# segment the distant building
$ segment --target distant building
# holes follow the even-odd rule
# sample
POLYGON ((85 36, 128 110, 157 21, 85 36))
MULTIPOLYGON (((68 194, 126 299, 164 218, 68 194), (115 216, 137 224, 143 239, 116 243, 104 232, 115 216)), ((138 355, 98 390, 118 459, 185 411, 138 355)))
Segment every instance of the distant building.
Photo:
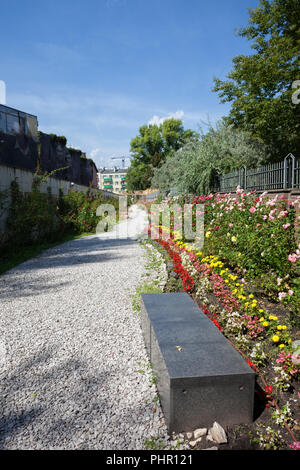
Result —
POLYGON ((15 136, 18 135, 24 135, 31 138, 36 141, 38 136, 38 124, 37 117, 33 115, 26 113, 4 105, 0 104, 0 132, 6 134, 15 136))
POLYGON ((116 193, 122 193, 126 192, 127 186, 126 188, 126 183, 125 179, 128 168, 124 168, 120 169, 120 168, 115 167, 110 169, 104 168, 98 169, 98 178, 99 188, 104 190, 109 191, 116 193))

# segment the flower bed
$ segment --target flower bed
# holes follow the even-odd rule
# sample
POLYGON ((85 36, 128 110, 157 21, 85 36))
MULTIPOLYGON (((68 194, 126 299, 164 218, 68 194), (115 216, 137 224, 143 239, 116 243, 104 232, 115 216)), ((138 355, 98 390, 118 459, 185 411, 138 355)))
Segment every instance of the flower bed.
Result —
POLYGON ((236 197, 229 195, 211 197, 193 198, 192 203, 205 202, 205 244, 201 251, 178 237, 176 230, 169 232, 167 227, 157 226, 157 240, 172 258, 175 272, 181 277, 184 291, 188 292, 256 372, 261 389, 257 396, 264 410, 252 431, 252 443, 256 443, 260 448, 297 448, 299 425, 294 418, 300 395, 299 387, 300 369, 299 353, 295 341, 299 336, 296 316, 299 311, 299 292, 296 265, 299 261, 299 250, 296 246, 293 229, 295 221, 295 212, 292 204, 285 209, 282 200, 272 200, 264 199, 264 195, 246 194, 238 189, 236 197), (276 440, 273 433, 277 433, 276 440))

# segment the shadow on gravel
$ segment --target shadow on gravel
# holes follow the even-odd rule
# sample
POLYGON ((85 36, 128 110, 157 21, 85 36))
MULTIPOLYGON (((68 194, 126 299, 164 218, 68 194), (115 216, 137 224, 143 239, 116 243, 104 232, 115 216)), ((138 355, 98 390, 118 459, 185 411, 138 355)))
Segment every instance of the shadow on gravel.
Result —
POLYGON ((66 272, 61 277, 58 270, 54 275, 53 271, 57 268, 75 268, 85 264, 103 263, 115 259, 123 259, 131 257, 125 255, 124 252, 118 252, 118 248, 135 244, 136 242, 127 239, 121 240, 105 240, 87 237, 87 238, 78 239, 48 250, 34 258, 22 263, 12 270, 7 272, 3 277, 0 277, 0 299, 13 299, 32 296, 37 296, 49 291, 58 291, 70 284, 66 279, 66 272), (49 269, 49 275, 45 274, 34 275, 34 271, 49 269), (60 282, 57 281, 61 278, 60 282))
POLYGON ((99 425, 102 415, 113 405, 96 392, 109 381, 112 374, 112 370, 100 370, 98 375, 86 375, 87 366, 86 362, 76 359, 69 359, 54 367, 50 366, 54 356, 54 352, 43 352, 20 362, 18 367, 14 369, 13 373, 1 374, 0 382, 2 391, 1 400, 2 415, 0 419, 0 449, 24 449, 73 448, 77 445, 86 446, 96 447, 101 438, 93 435, 95 428, 99 432, 99 425))
MULTIPOLYGON (((18 280, 15 276, 13 279, 5 279, 4 288, 1 288, 1 282, 0 285, 0 294, 1 300, 7 299, 20 300, 24 297, 37 296, 46 292, 49 291, 57 292, 65 287, 70 284, 67 282, 47 282, 48 276, 44 276, 37 279, 32 279, 25 282, 24 278, 18 280)), ((54 280, 57 281, 57 278, 54 280)))

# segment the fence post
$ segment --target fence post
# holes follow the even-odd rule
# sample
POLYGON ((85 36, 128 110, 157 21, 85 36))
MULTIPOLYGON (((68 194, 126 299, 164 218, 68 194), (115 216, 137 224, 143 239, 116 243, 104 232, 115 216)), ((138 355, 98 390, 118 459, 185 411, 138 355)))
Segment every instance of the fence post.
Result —
POLYGON ((295 163, 295 156, 291 153, 290 153, 284 158, 284 162, 283 187, 284 189, 288 188, 292 188, 294 187, 294 183, 295 163))
POLYGON ((245 165, 244 165, 239 168, 239 186, 245 190, 247 189, 247 170, 245 165))
POLYGON ((219 170, 215 170, 215 172, 213 176, 213 184, 214 188, 213 188, 215 192, 217 192, 221 190, 221 178, 222 176, 219 170))

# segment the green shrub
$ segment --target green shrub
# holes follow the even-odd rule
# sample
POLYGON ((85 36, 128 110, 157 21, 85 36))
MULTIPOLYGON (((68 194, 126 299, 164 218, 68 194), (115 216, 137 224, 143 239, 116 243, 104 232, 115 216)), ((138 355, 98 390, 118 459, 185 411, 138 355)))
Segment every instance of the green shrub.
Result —
POLYGON ((23 194, 19 189, 19 184, 15 180, 11 184, 10 194, 11 200, 8 217, 6 223, 10 243, 17 245, 27 245, 38 241, 55 240, 58 231, 62 228, 58 214, 57 215, 56 205, 50 194, 43 194, 40 192, 39 181, 34 181, 31 193, 23 194))
POLYGON ((97 225, 101 218, 95 215, 97 208, 102 202, 114 204, 116 211, 118 221, 118 200, 103 200, 101 193, 94 195, 89 192, 80 192, 71 191, 65 196, 61 190, 58 200, 52 196, 50 192, 44 194, 40 192, 40 178, 36 178, 33 184, 31 193, 23 194, 20 190, 17 181, 12 181, 10 191, 10 202, 9 211, 6 223, 6 229, 7 233, 5 245, 1 248, 5 250, 9 246, 24 246, 39 243, 56 241, 67 233, 81 234, 82 233, 95 233, 97 225))

